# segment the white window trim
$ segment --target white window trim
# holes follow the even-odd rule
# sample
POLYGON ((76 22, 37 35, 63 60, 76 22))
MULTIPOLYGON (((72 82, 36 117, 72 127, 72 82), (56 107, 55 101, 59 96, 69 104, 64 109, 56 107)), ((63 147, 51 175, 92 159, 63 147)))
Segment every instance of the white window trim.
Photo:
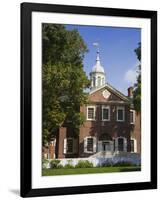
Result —
POLYGON ((125 120, 125 107, 123 106, 117 106, 117 121, 120 122, 124 122, 125 120), (121 120, 118 119, 118 110, 123 110, 123 119, 121 120))
POLYGON ((70 137, 65 138, 63 139, 66 140, 66 152, 63 153, 65 154, 73 154, 74 152, 74 138, 70 137), (67 152, 67 140, 69 139, 73 141, 73 145, 72 152, 67 152))
POLYGON ((110 106, 102 106, 102 121, 110 121, 110 106), (109 112, 108 119, 104 119, 103 116, 103 110, 104 108, 109 110, 109 112))
POLYGON ((137 153, 137 140, 134 138, 129 139, 134 141, 134 151, 131 151, 131 153, 137 153))
POLYGON ((87 115, 87 120, 90 121, 95 121, 95 118, 96 114, 95 116, 96 107, 94 106, 87 106, 87 113, 86 111, 87 115), (88 108, 94 108, 94 118, 92 119, 88 118, 88 108))
POLYGON ((130 118, 130 124, 135 124, 135 110, 130 110, 130 112, 133 112, 133 121, 132 123, 130 118))
POLYGON ((124 137, 120 136, 120 137, 115 138, 115 152, 120 153, 118 152, 122 152, 118 150, 118 139, 121 139, 119 138, 123 139, 123 152, 127 152, 127 139, 124 137))
MULTIPOLYGON (((86 141, 86 149, 86 151, 84 147, 84 153, 92 153, 90 154, 96 153, 97 144, 96 139, 96 137, 94 136, 88 136, 84 138, 84 143, 86 141), (88 138, 93 138, 93 151, 88 151, 87 148, 87 144, 88 146, 87 142, 88 138)), ((85 145, 85 144, 84 144, 84 145, 85 145)))

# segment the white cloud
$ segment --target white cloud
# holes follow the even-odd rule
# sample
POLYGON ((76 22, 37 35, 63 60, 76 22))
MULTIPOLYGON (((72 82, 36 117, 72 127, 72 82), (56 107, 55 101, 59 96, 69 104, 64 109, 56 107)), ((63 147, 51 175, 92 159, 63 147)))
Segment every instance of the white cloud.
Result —
POLYGON ((135 82, 136 84, 137 77, 138 73, 137 75, 137 71, 139 63, 140 62, 136 62, 132 68, 126 71, 124 77, 124 81, 126 81, 126 82, 131 84, 132 86, 135 82))
POLYGON ((137 77, 136 70, 134 69, 128 69, 130 70, 126 71, 124 78, 125 81, 133 85, 136 81, 136 75, 137 77))

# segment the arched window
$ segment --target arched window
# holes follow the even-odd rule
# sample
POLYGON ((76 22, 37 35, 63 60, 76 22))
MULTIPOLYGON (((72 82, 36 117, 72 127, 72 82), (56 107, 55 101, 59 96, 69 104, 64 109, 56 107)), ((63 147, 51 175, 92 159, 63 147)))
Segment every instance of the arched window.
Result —
POLYGON ((87 153, 95 153, 97 149, 97 141, 96 137, 92 136, 88 136, 84 138, 84 152, 87 153))
POLYGON ((98 86, 101 86, 101 78, 102 77, 98 76, 98 86))
POLYGON ((96 84, 96 79, 97 78, 93 77, 93 85, 95 88, 96 84))
POLYGON ((104 78, 102 78, 102 86, 104 83, 104 78))
POLYGON ((127 152, 127 139, 124 137, 119 137, 115 138, 115 151, 117 152, 118 150, 118 152, 122 151, 127 152))
POLYGON ((122 138, 118 138, 118 151, 124 151, 124 139, 122 138))

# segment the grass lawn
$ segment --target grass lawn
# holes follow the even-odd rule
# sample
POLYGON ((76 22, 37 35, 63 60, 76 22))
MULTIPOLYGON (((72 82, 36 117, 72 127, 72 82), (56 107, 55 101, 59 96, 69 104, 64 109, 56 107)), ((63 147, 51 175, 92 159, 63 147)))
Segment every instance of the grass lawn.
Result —
POLYGON ((63 169, 43 169, 42 171, 42 175, 45 176, 63 175, 68 175, 81 174, 98 173, 103 173, 120 172, 126 172, 135 171, 139 171, 142 169, 139 167, 133 166, 127 167, 100 167, 96 168, 98 167, 90 168, 81 168, 67 169, 61 168, 63 169))

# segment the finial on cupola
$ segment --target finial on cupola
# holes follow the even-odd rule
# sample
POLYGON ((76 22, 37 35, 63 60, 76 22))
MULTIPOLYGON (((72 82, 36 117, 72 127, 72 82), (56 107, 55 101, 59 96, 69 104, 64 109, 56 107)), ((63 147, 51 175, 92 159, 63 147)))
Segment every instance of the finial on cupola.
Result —
POLYGON ((97 52, 96 58, 96 62, 92 69, 92 72, 90 73, 91 81, 91 90, 95 89, 96 88, 100 87, 105 84, 105 74, 103 66, 101 65, 100 58, 100 51, 99 44, 98 42, 94 42, 93 44, 94 48, 95 46, 97 50, 96 52, 97 52))
MULTIPOLYGON (((93 42, 93 46, 95 46, 97 50, 96 62, 101 62, 100 61, 100 58, 99 53, 100 55, 99 47, 99 43, 95 42, 94 44, 93 42)), ((100 64, 101 63, 99 63, 99 64, 100 64)))

